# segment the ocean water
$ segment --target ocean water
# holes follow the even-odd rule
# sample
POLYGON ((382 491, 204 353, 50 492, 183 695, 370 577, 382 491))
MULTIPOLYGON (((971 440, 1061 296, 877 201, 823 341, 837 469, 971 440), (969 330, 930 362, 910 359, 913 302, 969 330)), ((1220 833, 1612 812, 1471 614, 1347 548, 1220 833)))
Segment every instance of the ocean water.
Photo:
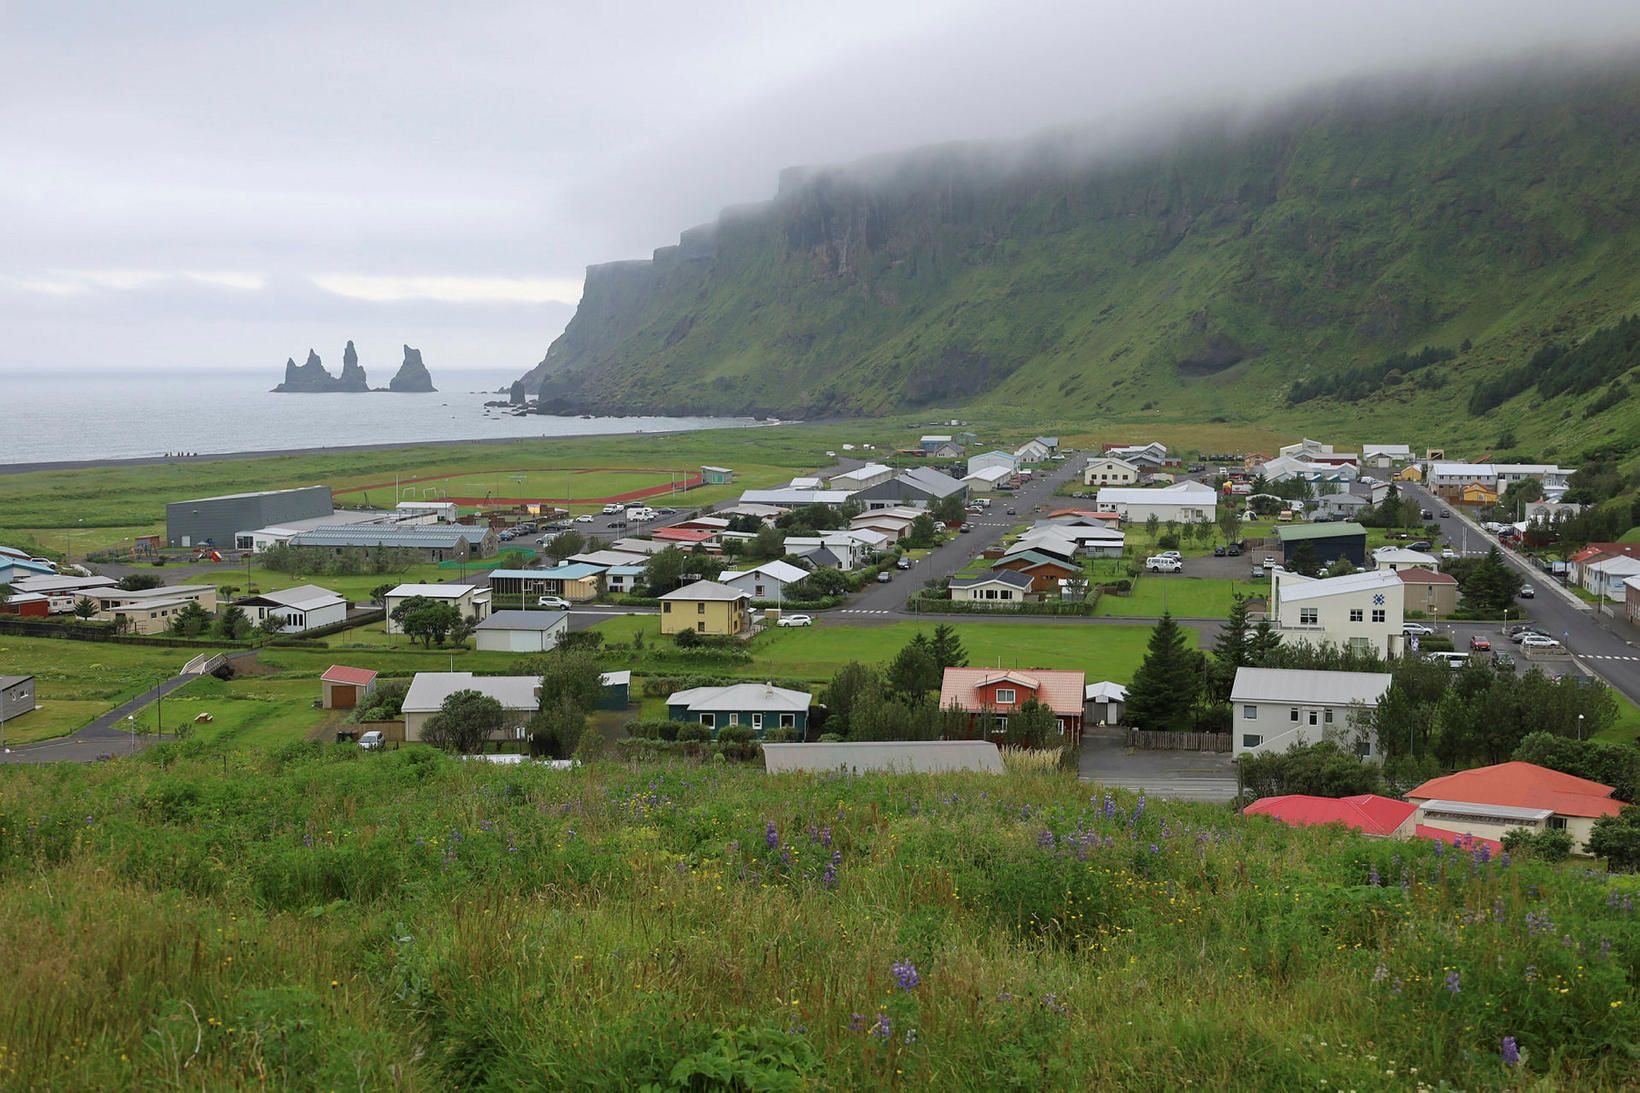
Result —
POLYGON ((153 457, 175 452, 220 453, 497 438, 650 432, 752 425, 752 419, 637 417, 605 418, 514 416, 483 406, 517 375, 499 371, 433 370, 436 394, 274 394, 268 390, 282 377, 261 373, 45 372, 0 376, 0 464, 153 457))

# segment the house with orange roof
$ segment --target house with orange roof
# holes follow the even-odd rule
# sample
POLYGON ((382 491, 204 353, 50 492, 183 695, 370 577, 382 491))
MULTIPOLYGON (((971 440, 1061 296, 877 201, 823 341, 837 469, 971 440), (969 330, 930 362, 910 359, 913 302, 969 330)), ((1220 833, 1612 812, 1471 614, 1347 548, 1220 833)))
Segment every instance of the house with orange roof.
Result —
POLYGON ((996 718, 995 733, 1000 736, 1006 730, 1007 718, 1032 699, 1052 709, 1061 734, 1072 747, 1079 743, 1084 709, 1085 673, 1081 671, 1044 669, 996 669, 951 667, 944 670, 940 699, 941 709, 956 708, 970 714, 970 726, 987 711, 996 718))
POLYGON ((1506 832, 1515 828, 1565 830, 1574 838, 1574 851, 1582 853, 1597 818, 1618 813, 1626 804, 1611 797, 1614 787, 1528 763, 1515 761, 1463 771, 1427 781, 1406 794, 1406 798, 1421 805, 1421 822, 1498 840, 1506 832))

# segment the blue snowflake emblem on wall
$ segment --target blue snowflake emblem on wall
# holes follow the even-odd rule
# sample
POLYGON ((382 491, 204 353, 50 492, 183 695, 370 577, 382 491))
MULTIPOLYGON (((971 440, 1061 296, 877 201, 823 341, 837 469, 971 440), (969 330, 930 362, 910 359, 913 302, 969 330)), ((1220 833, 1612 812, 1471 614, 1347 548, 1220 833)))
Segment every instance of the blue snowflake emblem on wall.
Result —
POLYGON ((1384 594, 1376 594, 1373 599, 1373 604, 1376 606, 1381 606, 1385 604, 1386 600, 1384 594))

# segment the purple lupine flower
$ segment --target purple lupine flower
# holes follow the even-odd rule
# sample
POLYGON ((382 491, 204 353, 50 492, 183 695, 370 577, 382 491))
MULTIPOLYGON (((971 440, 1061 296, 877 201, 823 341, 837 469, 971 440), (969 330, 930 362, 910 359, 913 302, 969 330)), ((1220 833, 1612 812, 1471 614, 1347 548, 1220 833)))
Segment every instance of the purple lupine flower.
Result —
POLYGON ((886 1041, 892 1037, 891 1021, 886 1013, 879 1013, 876 1023, 871 1030, 870 1034, 886 1041))
POLYGON ((866 1018, 864 1014, 858 1013, 853 1013, 849 1023, 849 1030, 857 1032, 864 1031, 866 1027, 866 1018))
POLYGON ((822 883, 825 888, 830 889, 834 888, 836 884, 837 872, 835 864, 828 863, 822 875, 822 883))
POLYGON ((1102 812, 1103 818, 1107 820, 1111 819, 1115 815, 1116 809, 1116 804, 1113 797, 1107 793, 1104 798, 1102 812))
POLYGON ((893 964, 891 970, 900 990, 909 992, 917 987, 920 982, 920 977, 916 968, 910 961, 902 960, 893 964))
POLYGON ((1461 993, 1461 983, 1459 971, 1453 970, 1446 973, 1444 984, 1446 989, 1451 993, 1455 995, 1461 993))
POLYGON ((1032 813, 1031 805, 1027 804, 1021 807, 1020 816, 1021 820, 1029 819, 1032 813))
POLYGON ((1046 849, 1052 849, 1056 842, 1054 834, 1049 830, 1044 829, 1039 835, 1037 840, 1039 847, 1046 849))
POLYGON ((1504 1036, 1501 1041, 1500 1052, 1500 1057, 1505 1066, 1510 1066, 1518 1065, 1520 1058, 1519 1048, 1514 1036, 1504 1036))
POLYGON ((1387 978, 1389 973, 1387 967, 1382 964, 1378 964, 1375 969, 1372 978, 1373 983, 1379 983, 1383 981, 1387 978))
POLYGON ((1382 880, 1375 864, 1369 868, 1368 884, 1376 887, 1382 885, 1382 880))
POLYGON ((1512 858, 1506 850, 1500 853, 1498 861, 1501 868, 1509 868, 1512 862, 1512 858))
POLYGON ((820 833, 820 841, 822 846, 826 848, 830 848, 832 843, 832 829, 829 825, 821 828, 820 833))
POLYGON ((315 844, 311 833, 305 833, 302 840, 304 847, 310 848, 315 844))
POLYGON ((487 819, 481 819, 479 823, 480 829, 486 832, 493 831, 495 826, 493 822, 487 819))
POLYGON ((1160 854, 1161 852, 1159 845, 1153 843, 1149 845, 1150 852, 1153 854, 1160 854))
POLYGON ((767 824, 765 836, 765 841, 768 848, 772 849, 779 846, 780 842, 780 837, 775 822, 771 820, 767 824))

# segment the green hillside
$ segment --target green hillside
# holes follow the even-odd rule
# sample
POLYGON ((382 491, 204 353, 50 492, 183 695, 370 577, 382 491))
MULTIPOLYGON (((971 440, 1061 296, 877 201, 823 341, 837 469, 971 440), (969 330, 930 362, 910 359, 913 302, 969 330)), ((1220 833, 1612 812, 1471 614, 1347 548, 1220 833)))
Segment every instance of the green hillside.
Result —
POLYGON ((1060 419, 1158 417, 1342 426, 1437 427, 1443 437, 1487 444, 1507 426, 1529 444, 1555 438, 1568 452, 1640 431, 1626 390, 1539 392, 1512 382, 1510 396, 1478 417, 1469 413, 1473 389, 1527 363, 1546 343, 1574 343, 1640 308, 1640 149, 1640 68, 1545 81, 1518 81, 1456 92, 1425 89, 1308 103, 1247 128, 1201 125, 1157 150, 1098 165, 1075 159, 1057 139, 1012 146, 948 145, 845 168, 787 171, 772 202, 730 211, 647 260, 591 267, 579 313, 523 382, 556 408, 848 415, 973 404, 1033 410, 1060 419), (1312 388, 1347 370, 1369 390, 1290 402, 1295 382, 1312 388), (1430 346, 1438 359, 1409 370, 1375 365, 1430 346))

